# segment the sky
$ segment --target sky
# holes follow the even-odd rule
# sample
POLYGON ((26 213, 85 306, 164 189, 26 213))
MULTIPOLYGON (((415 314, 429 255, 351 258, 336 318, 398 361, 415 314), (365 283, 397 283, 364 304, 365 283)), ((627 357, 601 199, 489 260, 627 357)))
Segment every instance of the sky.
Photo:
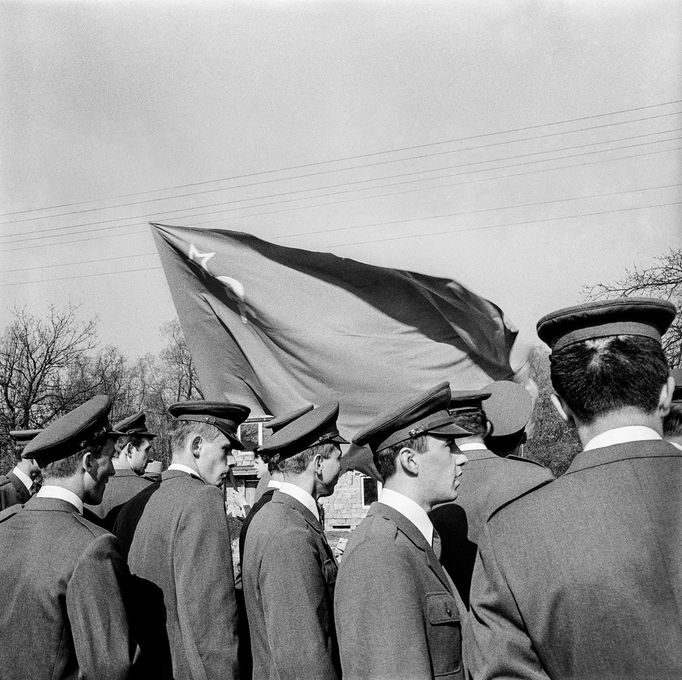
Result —
POLYGON ((534 323, 547 312, 583 301, 585 285, 615 281, 634 267, 645 267, 682 242, 682 105, 681 4, 662 0, 485 2, 344 2, 5 2, 0 3, 0 324, 8 325, 14 306, 40 316, 53 306, 79 305, 79 318, 99 317, 99 338, 133 356, 160 350, 164 342, 158 328, 176 314, 147 222, 244 231, 276 243, 454 279, 499 305, 528 340, 537 342, 534 323))

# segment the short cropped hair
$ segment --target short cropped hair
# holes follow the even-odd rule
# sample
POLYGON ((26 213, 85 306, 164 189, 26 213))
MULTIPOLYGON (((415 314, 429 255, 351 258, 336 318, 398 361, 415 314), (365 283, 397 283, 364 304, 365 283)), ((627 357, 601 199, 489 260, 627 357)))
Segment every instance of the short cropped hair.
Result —
POLYGON ((268 458, 268 469, 270 473, 277 472, 288 474, 301 474, 307 469, 314 456, 318 454, 324 459, 329 459, 338 449, 338 445, 330 443, 324 443, 309 448, 291 457, 280 460, 279 454, 276 453, 268 458))
POLYGON ((667 361, 659 342, 651 338, 628 335, 619 335, 587 340, 569 345, 550 355, 552 385, 557 394, 562 398, 579 421, 590 425, 598 417, 620 408, 635 407, 650 415, 657 408, 661 389, 669 374, 667 361))
POLYGON ((682 436, 682 404, 674 403, 671 407, 670 412, 665 417, 663 421, 663 432, 665 437, 676 436, 682 436))
POLYGON ((473 435, 482 437, 486 435, 488 422, 485 414, 480 408, 473 408, 460 411, 455 410, 450 413, 455 424, 468 431, 473 435))
POLYGON ((219 429, 209 424, 196 421, 186 421, 176 420, 169 433, 170 449, 172 454, 176 451, 181 450, 189 437, 193 437, 200 436, 207 441, 211 442, 217 439, 221 433, 219 429))
POLYGON ((42 469, 43 478, 58 478, 62 479, 71 477, 80 467, 83 456, 87 453, 92 453, 94 458, 99 458, 104 448, 106 442, 106 438, 99 438, 95 440, 88 440, 81 442, 79 451, 65 458, 49 463, 42 469))
POLYGON ((428 448, 427 438, 428 434, 424 434, 417 437, 399 442, 377 453, 374 458, 377 469, 384 481, 391 477, 396 472, 396 459, 398 454, 402 449, 407 447, 419 453, 423 453, 428 448))
POLYGON ((129 434, 118 437, 115 443, 115 448, 116 456, 119 456, 125 447, 130 443, 135 448, 139 448, 145 440, 149 440, 149 437, 137 434, 129 434))

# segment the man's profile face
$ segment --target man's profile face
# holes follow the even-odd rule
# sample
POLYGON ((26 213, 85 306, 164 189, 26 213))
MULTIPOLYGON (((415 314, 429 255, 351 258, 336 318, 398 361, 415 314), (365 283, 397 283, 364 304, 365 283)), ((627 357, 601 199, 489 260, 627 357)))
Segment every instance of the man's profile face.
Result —
POLYGON ((113 438, 107 438, 100 453, 97 457, 91 456, 91 466, 84 479, 84 502, 94 505, 101 503, 105 488, 109 478, 116 473, 111 459, 115 451, 114 442, 113 438))
POLYGON ((151 457, 152 453, 151 449, 152 445, 151 441, 147 439, 143 439, 140 445, 137 447, 131 445, 128 460, 131 468, 136 474, 140 475, 144 474, 145 469, 151 457))
POLYGON ((335 451, 326 459, 322 459, 321 464, 322 472, 318 487, 318 497, 324 497, 332 495, 336 484, 339 478, 341 467, 341 457, 342 453, 339 446, 335 444, 335 451))
POLYGON ((256 453, 254 457, 254 467, 256 471, 256 475, 258 479, 261 479, 265 473, 268 469, 267 463, 262 459, 260 455, 256 453))
POLYGON ((457 498, 458 477, 462 474, 461 466, 467 462, 467 458, 460 451, 457 447, 454 438, 427 435, 427 449, 419 455, 419 478, 426 498, 430 499, 432 504, 452 501, 457 498))
POLYGON ((224 434, 220 433, 214 440, 208 440, 202 437, 196 461, 197 470, 204 481, 208 484, 216 486, 220 486, 224 481, 228 475, 229 469, 229 460, 232 448, 230 442, 224 434))

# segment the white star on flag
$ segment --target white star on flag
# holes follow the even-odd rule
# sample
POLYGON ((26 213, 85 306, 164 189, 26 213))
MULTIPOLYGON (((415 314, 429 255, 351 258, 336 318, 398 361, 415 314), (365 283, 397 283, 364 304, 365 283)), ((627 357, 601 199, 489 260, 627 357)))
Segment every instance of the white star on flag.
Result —
POLYGON ((194 244, 190 244, 188 252, 188 256, 191 261, 197 262, 204 271, 211 276, 215 276, 216 279, 222 282, 236 299, 240 313, 240 317, 243 323, 247 323, 245 300, 245 288, 241 282, 233 278, 226 276, 216 276, 210 272, 207 265, 208 261, 215 256, 215 252, 201 253, 194 244))

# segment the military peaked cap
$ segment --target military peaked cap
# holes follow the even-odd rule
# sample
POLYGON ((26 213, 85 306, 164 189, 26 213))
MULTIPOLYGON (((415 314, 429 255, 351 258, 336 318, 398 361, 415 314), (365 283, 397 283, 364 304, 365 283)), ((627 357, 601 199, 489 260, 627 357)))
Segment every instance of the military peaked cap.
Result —
POLYGON ((483 401, 489 400, 490 392, 486 390, 465 391, 463 390, 452 390, 450 402, 448 409, 453 416, 459 413, 474 410, 480 410, 484 409, 483 401))
POLYGON ((111 399, 105 395, 96 395, 85 403, 55 421, 49 425, 27 444, 22 453, 23 458, 35 459, 41 467, 72 455, 82 449, 84 443, 96 441, 108 437, 117 437, 123 433, 111 428, 108 417, 111 406, 111 399))
POLYGON ((16 445, 26 445, 30 441, 36 437, 42 430, 40 429, 32 429, 28 430, 14 430, 9 432, 10 437, 16 445))
POLYGON ((426 434, 446 436, 469 436, 471 433, 455 424, 451 415, 447 410, 451 400, 451 390, 448 382, 444 382, 417 396, 405 401, 390 411, 380 415, 366 427, 359 431, 353 439, 353 444, 366 445, 375 453, 401 442, 426 434))
POLYGON ((597 301, 561 309, 544 316, 537 322, 537 333, 541 340, 550 346, 554 352, 572 344, 586 340, 617 335, 635 335, 653 338, 659 342, 675 317, 677 308, 671 303, 662 299, 628 297, 605 301, 597 301))
POLYGON ((374 461, 372 451, 366 446, 359 446, 355 444, 351 444, 348 450, 341 458, 341 466, 340 475, 350 470, 355 470, 380 482, 384 481, 378 470, 374 461))
POLYGON ((339 410, 338 401, 328 402, 308 411, 279 430, 259 449, 259 453, 267 455, 279 454, 281 460, 291 457, 311 447, 326 443, 349 443, 339 434, 336 423, 339 410))
POLYGON ((272 430, 273 434, 277 432, 281 429, 300 417, 310 411, 315 407, 311 404, 309 404, 304 407, 275 418, 265 423, 264 427, 272 430))
POLYGON ((168 407, 169 414, 180 421, 192 421, 212 425, 225 435, 234 449, 244 449, 243 444, 237 436, 237 429, 248 417, 250 410, 247 406, 230 402, 202 401, 197 400, 178 402, 168 407))
POLYGON ((530 421, 533 404, 531 395, 522 385, 509 381, 497 381, 483 388, 491 394, 485 405, 486 416, 493 426, 490 437, 498 437, 507 436, 522 431, 530 421))
POLYGON ((673 396, 673 403, 682 403, 682 368, 675 368, 670 371, 670 375, 674 378, 675 382, 675 386, 673 396))
POLYGON ((149 431, 146 426, 146 414, 142 411, 140 411, 114 424, 114 429, 115 429, 127 435, 135 435, 148 438, 152 438, 156 436, 156 434, 149 431))

